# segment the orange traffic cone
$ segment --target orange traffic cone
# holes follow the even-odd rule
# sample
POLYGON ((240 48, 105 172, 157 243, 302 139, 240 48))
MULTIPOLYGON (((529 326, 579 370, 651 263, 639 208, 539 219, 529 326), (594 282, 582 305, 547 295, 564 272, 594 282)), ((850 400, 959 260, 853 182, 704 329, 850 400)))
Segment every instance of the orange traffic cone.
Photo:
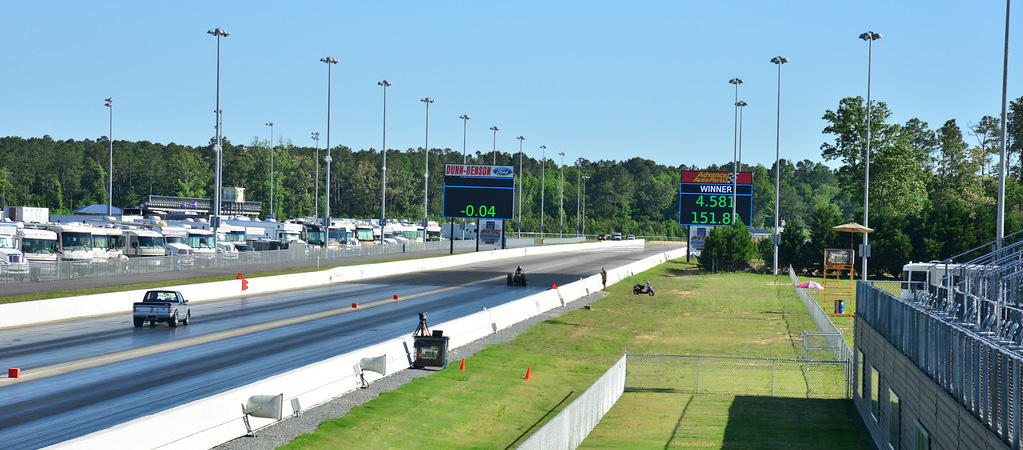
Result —
POLYGON ((531 380, 531 366, 527 366, 527 370, 524 379, 527 380, 531 380))
POLYGON ((243 275, 240 273, 239 272, 236 276, 236 279, 243 279, 243 275))
POLYGON ((459 369, 460 371, 464 371, 465 369, 465 360, 464 356, 461 360, 460 366, 459 369))
POLYGON ((552 285, 549 289, 549 290, 552 289, 558 289, 558 287, 556 283, 552 283, 552 285))

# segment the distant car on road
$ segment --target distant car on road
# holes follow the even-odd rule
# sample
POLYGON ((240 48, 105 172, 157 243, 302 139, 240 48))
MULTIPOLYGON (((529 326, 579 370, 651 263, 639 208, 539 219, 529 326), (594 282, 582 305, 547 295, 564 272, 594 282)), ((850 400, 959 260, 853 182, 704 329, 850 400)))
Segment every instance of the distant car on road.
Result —
POLYGON ((614 232, 612 236, 612 240, 617 241, 623 240, 622 239, 622 233, 620 232, 614 232))
POLYGON ((637 237, 633 234, 628 234, 626 238, 628 240, 635 240, 636 238, 637 237))
POLYGON ((606 241, 608 237, 606 234, 599 234, 597 238, 598 241, 606 241))

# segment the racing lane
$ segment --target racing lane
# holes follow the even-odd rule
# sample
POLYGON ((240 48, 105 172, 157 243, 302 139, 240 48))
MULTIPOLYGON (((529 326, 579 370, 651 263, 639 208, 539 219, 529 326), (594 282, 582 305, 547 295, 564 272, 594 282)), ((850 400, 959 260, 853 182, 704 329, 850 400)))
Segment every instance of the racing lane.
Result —
POLYGON ((0 379, 0 440, 9 448, 35 448, 58 443, 319 361, 406 334, 411 334, 418 323, 418 311, 428 311, 430 324, 438 324, 544 290, 552 283, 566 284, 598 272, 601 266, 616 267, 671 248, 648 243, 645 250, 621 249, 537 256, 478 263, 441 270, 294 291, 195 304, 191 324, 174 329, 164 326, 133 328, 129 314, 19 328, 0 330, 0 364, 23 368, 22 380, 0 379), (505 276, 517 265, 522 265, 529 277, 530 287, 506 287, 505 276), (360 302, 360 309, 350 309, 351 302, 360 302), (161 351, 146 355, 147 350, 156 348, 161 351), (390 300, 395 293, 403 300, 390 300))

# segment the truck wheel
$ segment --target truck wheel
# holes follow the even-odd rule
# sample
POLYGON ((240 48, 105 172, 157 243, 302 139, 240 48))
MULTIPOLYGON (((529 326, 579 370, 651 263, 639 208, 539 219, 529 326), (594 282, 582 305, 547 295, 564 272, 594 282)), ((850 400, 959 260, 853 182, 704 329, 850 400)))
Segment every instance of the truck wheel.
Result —
POLYGON ((134 327, 139 328, 143 326, 144 322, 144 320, 143 319, 135 318, 133 320, 134 327))
POLYGON ((182 323, 182 324, 186 326, 189 324, 190 315, 190 311, 186 314, 186 318, 180 322, 182 323))
POLYGON ((173 328, 177 326, 177 321, 178 323, 177 317, 177 313, 175 312, 173 316, 168 319, 168 325, 173 328))

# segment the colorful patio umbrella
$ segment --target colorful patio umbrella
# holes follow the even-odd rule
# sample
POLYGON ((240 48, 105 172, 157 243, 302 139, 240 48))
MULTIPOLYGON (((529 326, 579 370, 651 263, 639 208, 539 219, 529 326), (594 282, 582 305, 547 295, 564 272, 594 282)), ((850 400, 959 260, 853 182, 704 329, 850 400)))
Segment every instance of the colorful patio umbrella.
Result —
POLYGON ((811 281, 805 281, 796 285, 797 288, 810 289, 819 290, 823 290, 823 287, 818 283, 811 281))

